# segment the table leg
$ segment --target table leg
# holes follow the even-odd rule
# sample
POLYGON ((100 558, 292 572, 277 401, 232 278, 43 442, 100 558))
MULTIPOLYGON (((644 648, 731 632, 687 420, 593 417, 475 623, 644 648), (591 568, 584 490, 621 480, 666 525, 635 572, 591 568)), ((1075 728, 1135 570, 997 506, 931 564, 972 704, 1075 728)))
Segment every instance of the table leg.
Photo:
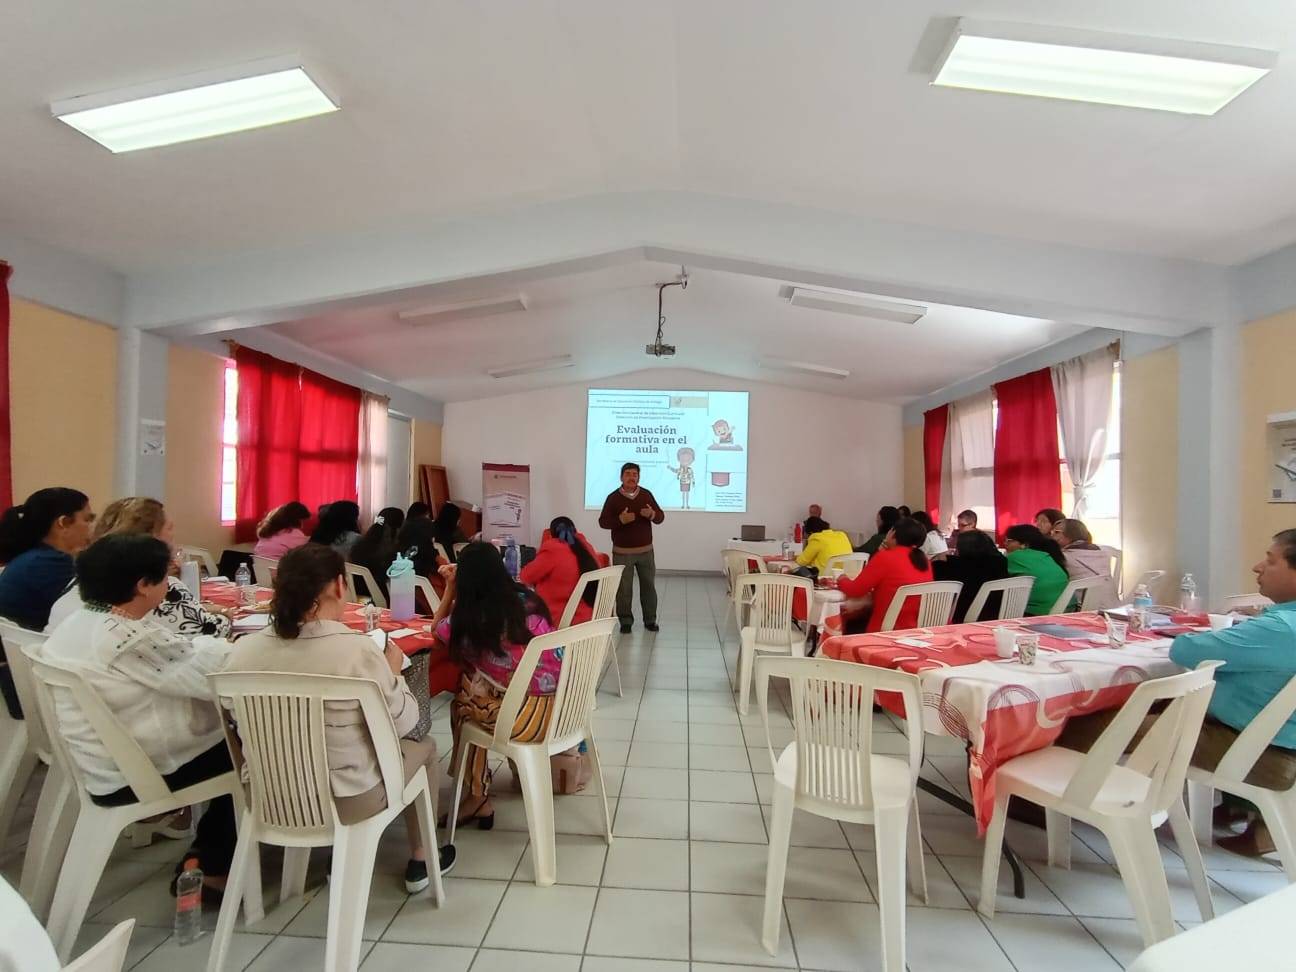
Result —
MULTIPOLYGON (((971 803, 957 794, 921 776, 917 779, 917 788, 974 818, 976 810, 971 803)), ((1005 839, 1003 846, 1003 855, 1013 875, 1013 895, 1018 899, 1024 899, 1025 895, 1023 872, 1015 854, 1005 839)))

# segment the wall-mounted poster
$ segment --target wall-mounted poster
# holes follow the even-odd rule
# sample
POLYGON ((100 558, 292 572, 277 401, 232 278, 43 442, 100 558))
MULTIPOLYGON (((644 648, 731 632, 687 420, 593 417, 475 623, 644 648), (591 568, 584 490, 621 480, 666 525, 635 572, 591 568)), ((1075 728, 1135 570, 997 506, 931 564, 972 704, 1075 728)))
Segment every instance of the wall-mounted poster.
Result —
POLYGON ((1296 503, 1296 412, 1269 415, 1267 429, 1267 444, 1269 460, 1269 490, 1268 501, 1272 503, 1296 503))

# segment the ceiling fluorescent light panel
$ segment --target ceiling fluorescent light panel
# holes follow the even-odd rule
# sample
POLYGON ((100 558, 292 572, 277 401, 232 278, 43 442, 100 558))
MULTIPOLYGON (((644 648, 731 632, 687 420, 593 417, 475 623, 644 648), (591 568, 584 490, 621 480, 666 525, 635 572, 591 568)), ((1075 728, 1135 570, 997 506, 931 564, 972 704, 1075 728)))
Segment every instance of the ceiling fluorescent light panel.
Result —
POLYGON ((430 304, 399 311, 396 316, 401 320, 414 325, 426 325, 451 320, 461 320, 524 311, 528 308, 527 297, 522 292, 502 297, 494 297, 471 300, 447 304, 430 304))
POLYGON ((772 370, 798 372, 823 377, 828 377, 838 380, 847 379, 850 375, 851 371, 812 363, 778 358, 763 358, 758 363, 760 367, 772 370))
POLYGON ((1200 115, 1213 115, 1269 72, 1276 63, 1276 53, 1255 49, 1064 28, 979 21, 965 18, 960 19, 933 76, 933 85, 1200 115))
POLYGON ((135 151, 285 123, 336 111, 338 106, 294 59, 278 58, 102 93, 57 101, 50 105, 52 115, 115 153, 135 151))
POLYGON ((536 373, 565 369, 574 365, 574 361, 571 355, 562 355, 554 357, 509 365, 489 369, 485 372, 493 378, 500 379, 536 373))
POLYGON ((794 306, 847 314, 905 324, 913 324, 923 318, 929 309, 925 306, 901 302, 888 301, 851 294, 797 287, 791 287, 787 294, 788 303, 794 306))

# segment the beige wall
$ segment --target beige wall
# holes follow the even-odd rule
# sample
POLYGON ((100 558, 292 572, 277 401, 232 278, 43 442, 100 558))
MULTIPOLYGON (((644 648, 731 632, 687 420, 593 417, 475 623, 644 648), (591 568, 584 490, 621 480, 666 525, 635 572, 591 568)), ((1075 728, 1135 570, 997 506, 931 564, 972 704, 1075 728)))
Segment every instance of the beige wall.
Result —
POLYGON ((166 477, 164 501, 176 525, 177 543, 208 548, 218 559, 221 551, 232 542, 232 528, 222 526, 220 520, 221 448, 221 425, 223 414, 223 376, 226 359, 209 353, 173 344, 168 350, 167 435, 166 477))
MULTIPOLYGON (((442 425, 428 421, 415 419, 412 424, 411 496, 415 498, 419 497, 419 466, 425 464, 442 465, 442 425)), ((457 484, 450 483, 451 495, 457 495, 454 491, 457 484)))
POLYGON ((1125 584, 1133 584, 1144 571, 1153 569, 1166 570, 1166 575, 1152 592, 1159 601, 1171 596, 1178 580, 1177 521, 1177 486, 1179 398, 1179 351, 1174 345, 1122 362, 1122 467, 1121 502, 1125 584))
POLYGON ((903 431, 903 494, 899 499, 888 501, 906 504, 917 510, 925 501, 925 489, 923 443, 923 425, 905 427, 903 431))
POLYGON ((1282 530, 1296 527, 1296 505, 1265 502, 1269 486, 1266 421, 1270 414, 1296 411, 1296 386, 1292 379, 1296 366, 1296 309, 1249 324, 1241 331, 1241 406, 1240 477, 1241 517, 1240 568, 1237 591, 1247 593, 1255 591, 1255 579, 1249 568, 1256 562, 1274 534, 1282 530))
POLYGON ((94 508, 100 509, 113 498, 117 387, 117 332, 111 327, 16 298, 11 301, 10 370, 13 483, 15 500, 20 502, 40 487, 63 486, 78 488, 88 495, 94 508))

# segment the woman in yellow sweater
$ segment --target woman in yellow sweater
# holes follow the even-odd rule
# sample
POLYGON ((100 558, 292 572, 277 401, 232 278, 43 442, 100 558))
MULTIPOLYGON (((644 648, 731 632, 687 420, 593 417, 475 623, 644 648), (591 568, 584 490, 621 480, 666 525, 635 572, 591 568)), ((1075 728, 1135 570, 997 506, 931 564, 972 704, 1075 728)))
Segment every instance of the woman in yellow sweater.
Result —
POLYGON ((813 569, 816 575, 825 571, 829 558, 841 554, 849 554, 853 552, 853 545, 847 534, 841 531, 830 529, 830 524, 818 517, 811 516, 804 523, 806 539, 803 551, 796 559, 801 568, 813 569))

